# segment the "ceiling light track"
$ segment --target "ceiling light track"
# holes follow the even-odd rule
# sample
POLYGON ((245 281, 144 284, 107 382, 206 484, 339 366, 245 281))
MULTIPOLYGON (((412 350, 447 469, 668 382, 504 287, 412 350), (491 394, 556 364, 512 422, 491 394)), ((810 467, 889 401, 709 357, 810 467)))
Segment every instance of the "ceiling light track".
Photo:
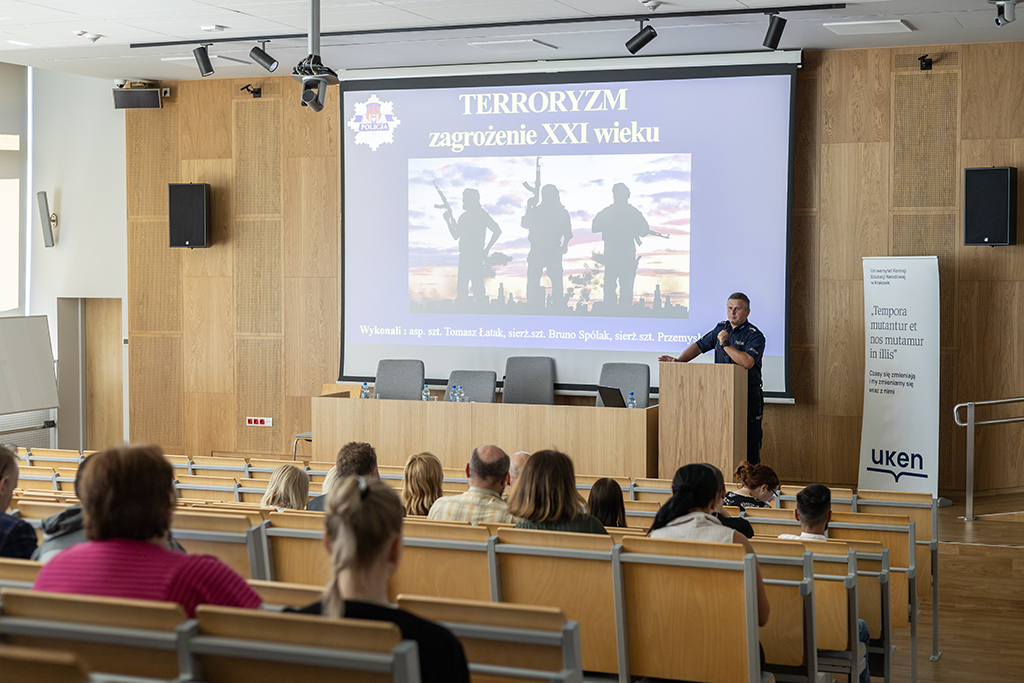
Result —
MULTIPOLYGON (((325 32, 319 35, 325 38, 352 37, 447 31, 457 31, 600 23, 625 21, 634 22, 644 20, 648 22, 653 15, 662 20, 681 18, 722 17, 782 13, 792 14, 802 12, 846 9, 847 3, 826 3, 814 5, 763 7, 743 9, 672 12, 638 15, 634 14, 622 15, 572 17, 559 19, 544 19, 508 22, 497 22, 435 26, 420 26, 396 28, 325 32)), ((203 37, 203 44, 292 40, 308 39, 308 34, 280 34, 270 35, 219 38, 203 37)), ((131 49, 195 45, 196 40, 185 40, 148 42, 130 44, 131 49)))

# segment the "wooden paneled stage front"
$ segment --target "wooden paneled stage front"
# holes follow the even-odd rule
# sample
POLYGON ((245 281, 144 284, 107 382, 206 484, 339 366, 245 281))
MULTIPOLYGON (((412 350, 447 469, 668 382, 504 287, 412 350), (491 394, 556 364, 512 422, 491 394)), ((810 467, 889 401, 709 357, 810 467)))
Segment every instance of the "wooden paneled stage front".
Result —
POLYGON ((331 395, 312 398, 313 460, 334 461, 339 447, 350 441, 367 441, 376 448, 379 464, 402 466, 410 454, 429 451, 437 455, 444 467, 463 468, 468 461, 474 447, 494 443, 509 452, 557 448, 572 457, 578 474, 639 477, 657 476, 658 432, 658 406, 640 410, 559 405, 525 405, 360 399, 331 395))
POLYGON ((556 448, 572 457, 577 474, 598 476, 671 477, 679 466, 693 462, 712 462, 728 475, 746 453, 746 371, 735 365, 666 363, 661 366, 661 405, 636 410, 588 406, 350 399, 360 388, 355 385, 325 385, 326 395, 312 398, 313 460, 333 462, 340 447, 350 441, 367 441, 375 447, 380 465, 402 466, 410 454, 426 451, 434 452, 445 467, 460 468, 466 464, 474 447, 494 443, 509 452, 556 448))

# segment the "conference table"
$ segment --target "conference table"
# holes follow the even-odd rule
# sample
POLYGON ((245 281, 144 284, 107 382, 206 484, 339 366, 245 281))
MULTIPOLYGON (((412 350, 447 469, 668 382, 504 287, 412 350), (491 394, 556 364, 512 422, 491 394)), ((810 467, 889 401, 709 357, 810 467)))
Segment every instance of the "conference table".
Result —
POLYGON ((494 443, 509 453, 554 448, 567 453, 573 460, 576 473, 582 475, 644 477, 657 476, 658 458, 658 406, 642 409, 562 405, 534 405, 350 398, 357 390, 340 392, 312 398, 313 461, 334 461, 340 447, 349 441, 366 441, 375 447, 380 465, 403 466, 409 455, 428 450, 437 456, 445 468, 464 468, 475 446, 494 443))

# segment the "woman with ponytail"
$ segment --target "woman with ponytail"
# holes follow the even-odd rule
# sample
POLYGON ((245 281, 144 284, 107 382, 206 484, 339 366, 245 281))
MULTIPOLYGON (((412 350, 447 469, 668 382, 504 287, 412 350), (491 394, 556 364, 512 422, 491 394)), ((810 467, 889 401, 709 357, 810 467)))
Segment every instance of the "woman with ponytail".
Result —
POLYGON ((391 621, 400 627, 403 639, 417 641, 422 683, 469 683, 468 670, 462 645, 447 629, 392 606, 388 600, 388 582, 397 569, 402 555, 401 527, 404 510, 397 493, 379 481, 356 476, 346 478, 326 493, 324 543, 331 556, 332 571, 321 601, 297 611, 335 617, 391 621))
MULTIPOLYGON (((724 526, 712 514, 720 502, 724 492, 714 471, 704 464, 689 464, 677 470, 672 483, 673 495, 659 510, 648 535, 653 538, 741 544, 748 553, 754 554, 754 550, 744 535, 724 526)), ((758 606, 758 620, 760 626, 767 625, 770 609, 759 567, 757 572, 758 606)))

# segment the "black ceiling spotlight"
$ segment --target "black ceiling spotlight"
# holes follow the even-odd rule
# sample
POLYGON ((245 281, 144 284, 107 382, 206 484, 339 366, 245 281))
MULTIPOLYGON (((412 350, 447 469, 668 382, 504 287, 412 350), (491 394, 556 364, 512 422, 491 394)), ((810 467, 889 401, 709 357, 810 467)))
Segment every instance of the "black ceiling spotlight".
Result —
POLYGON ((634 55, 652 41, 657 35, 655 29, 649 24, 645 26, 647 19, 638 19, 641 25, 641 29, 625 43, 627 50, 634 55))
POLYGON ((763 42, 763 46, 771 50, 777 50, 787 23, 787 20, 774 11, 770 15, 770 22, 763 42))
POLYGON ((932 70, 933 66, 933 59, 928 57, 927 54, 918 58, 920 65, 920 70, 925 71, 932 70))
POLYGON ((214 73, 214 69, 211 62, 207 49, 210 43, 205 43, 194 49, 193 53, 200 71, 202 77, 206 77, 214 73))
POLYGON ((279 62, 264 51, 267 41, 260 41, 262 47, 253 47, 249 53, 250 58, 269 72, 274 72, 278 66, 279 62))

